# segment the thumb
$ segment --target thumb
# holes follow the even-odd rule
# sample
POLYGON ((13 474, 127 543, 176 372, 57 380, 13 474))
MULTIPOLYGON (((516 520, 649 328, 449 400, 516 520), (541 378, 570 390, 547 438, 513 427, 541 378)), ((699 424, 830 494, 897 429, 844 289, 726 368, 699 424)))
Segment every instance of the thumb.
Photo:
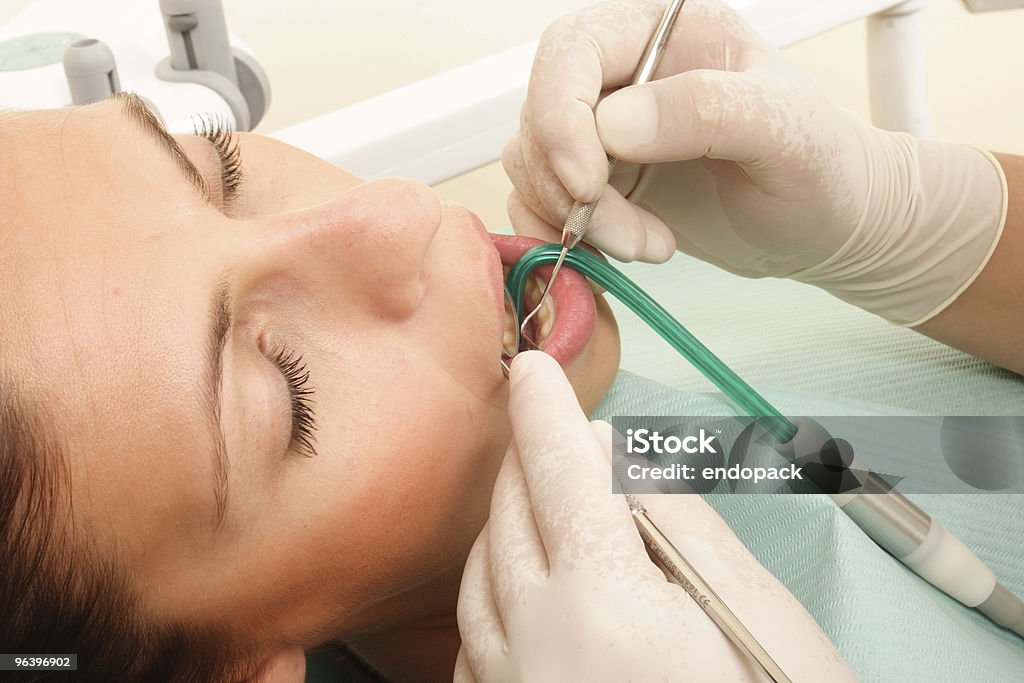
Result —
POLYGON ((779 104, 781 99, 768 90, 761 80, 750 74, 698 68, 643 85, 620 89, 599 103, 596 114, 598 133, 608 153, 622 160, 637 163, 654 163, 686 160, 707 157, 749 164, 764 156, 773 137, 771 127, 779 124, 779 104))
POLYGON ((255 674, 248 679, 249 683, 300 683, 305 680, 306 666, 305 654, 302 648, 298 646, 291 646, 275 652, 263 662, 255 674))
POLYGON ((523 447, 534 442, 547 443, 553 434, 561 433, 568 425, 574 425, 577 431, 589 429, 589 423, 580 406, 574 390, 557 361, 542 351, 525 351, 516 355, 512 362, 509 380, 509 413, 517 445, 523 447))
POLYGON ((460 647, 457 657, 453 680, 454 683, 477 683, 476 677, 469 663, 468 657, 466 653, 465 647, 460 647))

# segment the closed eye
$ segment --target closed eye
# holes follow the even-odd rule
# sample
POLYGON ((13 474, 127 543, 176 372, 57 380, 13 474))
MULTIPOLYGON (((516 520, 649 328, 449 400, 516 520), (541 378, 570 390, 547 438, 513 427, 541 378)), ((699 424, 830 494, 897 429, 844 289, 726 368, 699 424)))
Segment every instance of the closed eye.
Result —
POLYGON ((282 347, 273 354, 272 360, 285 378, 289 391, 291 406, 292 425, 289 449, 308 457, 316 456, 315 443, 316 424, 312 398, 314 391, 309 382, 310 374, 301 356, 295 354, 282 347))
POLYGON ((222 194, 225 213, 231 213, 239 196, 239 189, 244 181, 238 138, 223 118, 201 117, 195 121, 194 126, 196 135, 210 142, 217 154, 221 168, 221 180, 222 194))

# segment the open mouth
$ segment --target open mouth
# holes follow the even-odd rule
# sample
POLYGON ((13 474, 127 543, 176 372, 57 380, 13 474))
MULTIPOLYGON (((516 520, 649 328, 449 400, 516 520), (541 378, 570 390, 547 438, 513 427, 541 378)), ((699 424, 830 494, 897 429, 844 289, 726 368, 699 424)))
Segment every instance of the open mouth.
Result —
MULTIPOLYGON (((541 309, 528 323, 527 334, 538 343, 538 348, 549 354, 564 366, 580 355, 593 334, 596 317, 596 305, 593 293, 584 276, 568 267, 563 267, 541 309)), ((490 238, 498 252, 503 266, 503 275, 530 249, 545 242, 528 237, 490 234, 490 238)), ((547 283, 553 266, 545 264, 530 273, 524 295, 524 311, 528 312, 536 306, 547 283)), ((505 348, 510 348, 515 342, 515 320, 506 312, 504 335, 505 348)))

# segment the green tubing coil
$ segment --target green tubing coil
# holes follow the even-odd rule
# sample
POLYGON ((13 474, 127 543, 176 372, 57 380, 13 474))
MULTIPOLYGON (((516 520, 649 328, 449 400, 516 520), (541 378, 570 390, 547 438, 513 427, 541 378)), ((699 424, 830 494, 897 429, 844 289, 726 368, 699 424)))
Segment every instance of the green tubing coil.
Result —
MULTIPOLYGON (((796 435, 797 427, 717 357, 651 297, 631 280, 604 260, 583 249, 575 248, 568 252, 564 264, 583 274, 608 291, 643 320, 747 414, 755 418, 780 443, 787 443, 796 435)), ((557 244, 547 244, 532 248, 511 268, 506 278, 506 283, 521 319, 525 313, 522 305, 528 274, 538 266, 555 263, 562 248, 557 244)))

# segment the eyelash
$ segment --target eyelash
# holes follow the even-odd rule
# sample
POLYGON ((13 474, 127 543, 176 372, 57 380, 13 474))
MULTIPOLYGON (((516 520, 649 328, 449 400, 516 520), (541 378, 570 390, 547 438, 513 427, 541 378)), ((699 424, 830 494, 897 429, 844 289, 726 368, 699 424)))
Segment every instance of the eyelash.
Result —
POLYGON ((316 423, 312 405, 313 388, 309 386, 310 374, 301 356, 282 348, 273 353, 272 360, 282 373, 288 386, 291 402, 292 428, 289 448, 307 457, 316 456, 315 441, 316 423))
POLYGON ((194 123, 195 134, 209 141, 214 147, 222 163, 223 169, 221 178, 225 205, 230 208, 237 196, 238 190, 243 178, 238 140, 228 123, 222 118, 204 116, 197 119, 194 123))

